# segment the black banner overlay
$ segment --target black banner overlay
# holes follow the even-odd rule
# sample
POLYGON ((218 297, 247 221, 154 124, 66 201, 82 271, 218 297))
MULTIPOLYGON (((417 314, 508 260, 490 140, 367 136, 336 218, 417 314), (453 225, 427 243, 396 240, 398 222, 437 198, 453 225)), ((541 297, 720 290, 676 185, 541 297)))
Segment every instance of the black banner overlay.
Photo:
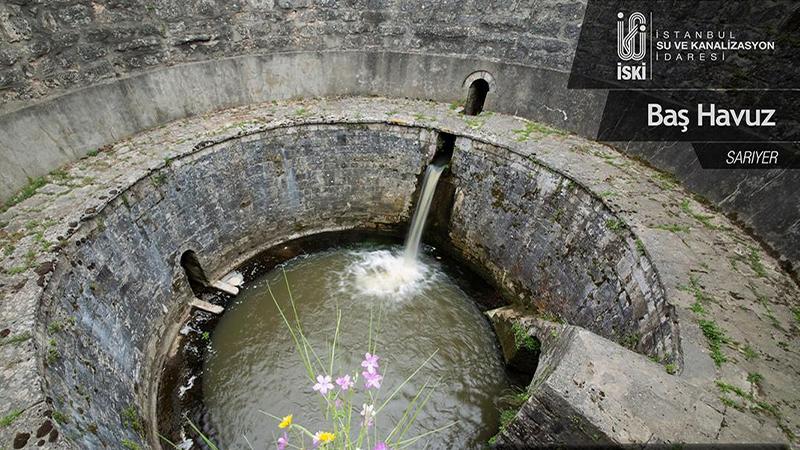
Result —
POLYGON ((589 0, 568 84, 570 89, 608 89, 609 93, 597 136, 600 141, 631 141, 692 142, 702 167, 712 169, 799 168, 797 155, 800 138, 800 75, 800 4, 792 1, 760 2, 735 2, 719 0, 692 2, 656 1, 599 1, 589 0))

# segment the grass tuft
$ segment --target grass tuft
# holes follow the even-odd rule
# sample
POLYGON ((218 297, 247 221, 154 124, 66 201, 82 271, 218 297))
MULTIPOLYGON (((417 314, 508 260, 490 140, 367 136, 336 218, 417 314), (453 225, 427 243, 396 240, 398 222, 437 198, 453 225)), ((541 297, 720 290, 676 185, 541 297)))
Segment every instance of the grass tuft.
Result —
POLYGON ((699 323, 701 330, 706 338, 711 353, 711 357, 717 367, 720 367, 727 359, 721 349, 721 345, 728 342, 729 340, 725 333, 714 321, 701 319, 699 323))

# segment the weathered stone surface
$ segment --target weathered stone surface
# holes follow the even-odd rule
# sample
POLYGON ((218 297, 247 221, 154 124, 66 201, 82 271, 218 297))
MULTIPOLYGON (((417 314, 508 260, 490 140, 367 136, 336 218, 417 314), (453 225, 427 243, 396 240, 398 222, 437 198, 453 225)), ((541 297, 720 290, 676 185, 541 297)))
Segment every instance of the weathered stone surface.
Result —
POLYGON ((747 443, 780 442, 786 439, 777 429, 764 426, 754 417, 738 411, 721 407, 716 397, 674 375, 659 369, 657 363, 594 334, 573 326, 561 326, 532 318, 521 317, 512 310, 496 312, 498 316, 517 317, 516 321, 524 323, 543 341, 540 367, 528 390, 530 398, 510 425, 501 433, 498 443, 514 445, 549 444, 592 445, 607 443, 747 443), (723 433, 726 427, 736 429, 733 435, 723 433))
MULTIPOLYGON (((0 139, 0 157, 8 171, 0 174, 0 199, 7 199, 31 177, 41 176, 93 149, 171 120, 233 106, 285 98, 369 94, 451 102, 465 96, 459 85, 471 71, 490 69, 502 86, 489 99, 488 108, 549 123, 593 138, 606 93, 564 89, 582 22, 585 0, 522 1, 510 5, 489 0, 433 3, 412 0, 400 2, 256 1, 240 2, 160 0, 156 2, 101 0, 89 4, 82 0, 64 0, 57 2, 0 4, 0 35, 4 44, 0 58, 0 111, 11 112, 48 98, 56 103, 0 121, 0 128, 8 130, 8 139, 0 139), (77 95, 88 98, 83 103, 58 95, 89 87, 77 95)), ((798 171, 703 171, 686 143, 623 143, 624 149, 679 177, 693 191, 704 196, 749 225, 793 266, 800 264, 800 208, 792 195, 800 185, 798 171)), ((775 16, 771 7, 749 8, 747 12, 755 17, 775 16)))
MULTIPOLYGON (((534 267, 536 277, 551 274, 577 282, 555 290, 566 299, 583 299, 574 292, 588 280, 616 280, 630 293, 661 285, 665 307, 673 307, 678 325, 660 324, 673 329, 672 346, 680 350, 675 368, 678 378, 700 390, 712 408, 726 415, 721 442, 755 434, 772 441, 781 427, 798 435, 797 354, 791 350, 799 328, 792 311, 798 306, 798 288, 763 249, 734 224, 652 170, 610 148, 498 113, 465 118, 445 104, 374 97, 254 105, 176 122, 110 146, 49 176, 47 185, 0 216, 0 332, 30 333, 31 339, 3 344, 0 403, 22 411, 24 419, 0 430, 0 444, 7 445, 19 433, 33 435, 49 416, 35 408, 51 396, 54 411, 66 415, 72 425, 53 424, 60 434, 53 444, 80 448, 138 438, 132 430, 122 428, 121 411, 134 405, 145 420, 151 418, 159 338, 173 332, 191 292, 178 264, 181 252, 194 247, 210 278, 216 280, 249 255, 284 238, 317 231, 407 220, 418 172, 432 154, 436 129, 460 135, 452 169, 462 195, 451 217, 453 230, 484 230, 473 209, 513 225, 511 211, 517 210, 520 230, 545 225, 549 232, 515 232, 511 246, 491 232, 474 234, 475 254, 495 255, 499 261, 492 275, 500 286, 536 287, 537 278, 515 279, 527 253, 549 244, 553 250, 550 267, 534 267), (713 320, 729 339, 719 350, 727 361, 715 367, 698 320, 713 320), (732 398, 746 413, 738 414, 719 399, 733 394, 721 392, 716 380, 737 386, 776 411, 776 417, 745 398, 732 398), (540 183, 558 195, 530 197, 543 211, 525 209, 525 191, 540 183), (592 246, 609 249, 611 255, 592 268, 592 246), (544 200, 566 205, 561 216, 551 209, 544 200), (764 375, 757 387, 747 381, 749 372, 764 375), (502 197, 492 193, 493 181, 500 183, 502 197), (58 354, 50 358, 51 338, 58 354)), ((643 359, 642 376, 657 379, 667 368, 643 359)), ((576 316, 569 319, 602 332, 603 323, 576 316)), ((606 417, 587 414, 588 426, 601 430, 606 417)), ((574 369, 601 388, 608 381, 574 369)), ((617 385, 616 397, 632 393, 617 385)), ((619 318, 627 303, 619 301, 619 318)))

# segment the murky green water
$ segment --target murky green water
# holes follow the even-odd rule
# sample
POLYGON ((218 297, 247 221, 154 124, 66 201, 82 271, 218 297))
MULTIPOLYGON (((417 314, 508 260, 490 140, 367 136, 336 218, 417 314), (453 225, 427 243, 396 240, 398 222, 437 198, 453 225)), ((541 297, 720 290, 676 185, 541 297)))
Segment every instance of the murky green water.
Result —
MULTIPOLYGON (((388 433, 402 416, 406 406, 427 379, 440 379, 440 385, 405 437, 411 437, 456 421, 457 425, 420 442, 412 448, 482 448, 497 428, 498 413, 494 400, 509 387, 490 326, 472 300, 433 258, 423 255, 421 265, 406 267, 399 247, 373 247, 331 250, 293 259, 284 265, 301 320, 315 348, 322 352, 333 336, 337 302, 343 312, 337 373, 361 372, 360 362, 366 350, 371 307, 374 315, 382 311, 377 353, 381 356, 381 368, 385 378, 379 395, 384 398, 438 348, 435 357, 375 419, 379 436, 388 433)), ((288 306, 288 297, 282 273, 278 268, 246 286, 214 331, 203 380, 204 398, 222 449, 248 449, 247 440, 257 448, 271 448, 278 433, 277 422, 258 411, 262 410, 278 416, 293 414, 295 421, 314 431, 322 427, 319 394, 314 392, 288 333, 267 290, 268 283, 282 305, 288 306)), ((356 388, 363 392, 363 381, 356 388)))

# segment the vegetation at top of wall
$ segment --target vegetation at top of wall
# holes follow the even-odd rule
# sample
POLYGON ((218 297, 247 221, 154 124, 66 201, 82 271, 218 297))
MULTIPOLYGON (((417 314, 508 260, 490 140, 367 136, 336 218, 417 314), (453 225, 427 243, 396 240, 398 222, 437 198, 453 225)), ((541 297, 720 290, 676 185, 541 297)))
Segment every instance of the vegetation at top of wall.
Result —
POLYGON ((22 414, 22 410, 12 410, 7 414, 0 419, 0 427, 6 427, 10 425, 22 414))
POLYGON ((625 228, 625 223, 623 220, 616 218, 611 219, 607 219, 605 223, 606 227, 610 230, 616 233, 621 233, 625 228))
POLYGON ((28 184, 25 186, 3 204, 0 208, 0 213, 5 211, 10 208, 33 196, 39 188, 43 187, 47 182, 46 177, 40 177, 34 178, 28 177, 28 184))
POLYGON ((515 140, 519 142, 524 142, 529 140, 534 133, 545 135, 554 135, 561 136, 569 134, 562 130, 556 129, 543 124, 525 120, 523 128, 511 131, 516 135, 515 140))
POLYGON ((721 345, 729 342, 729 339, 723 330, 712 320, 708 320, 700 319, 699 323, 702 333, 706 337, 707 343, 711 352, 711 357, 717 367, 720 367, 727 359, 721 349, 721 345))
POLYGON ((685 225, 675 224, 659 224, 652 227, 653 228, 659 229, 667 231, 674 233, 681 233, 681 232, 685 233, 690 231, 690 227, 685 225))
POLYGON ((706 215, 696 212, 690 207, 688 198, 682 201, 680 205, 681 210, 688 215, 696 220, 700 223, 705 227, 711 229, 716 229, 719 228, 709 221, 715 216, 711 215, 706 215))
POLYGON ((499 422, 499 431, 496 435, 491 437, 488 442, 489 445, 495 445, 499 435, 503 433, 511 423, 516 416, 520 409, 530 398, 530 393, 526 390, 519 388, 515 388, 515 390, 499 397, 500 402, 506 405, 505 407, 500 409, 499 422))
POLYGON ((520 324, 516 322, 512 324, 512 332, 514 336, 514 342, 516 350, 523 349, 534 351, 540 351, 540 345, 539 341, 532 337, 527 332, 520 324))
POLYGON ((126 439, 121 439, 120 443, 124 449, 129 450, 140 450, 142 449, 140 445, 130 440, 126 439))
POLYGON ((760 256, 756 248, 750 248, 750 251, 748 255, 747 260, 748 264, 754 272, 758 277, 767 277, 767 274, 765 268, 762 263, 760 256))
POLYGON ((30 332, 26 331, 21 333, 10 336, 6 338, 0 338, 0 346, 8 345, 23 342, 28 340, 32 338, 30 332))
POLYGON ((124 425, 138 434, 142 435, 144 431, 144 428, 139 417, 138 410, 132 405, 130 405, 121 411, 120 416, 124 425))

